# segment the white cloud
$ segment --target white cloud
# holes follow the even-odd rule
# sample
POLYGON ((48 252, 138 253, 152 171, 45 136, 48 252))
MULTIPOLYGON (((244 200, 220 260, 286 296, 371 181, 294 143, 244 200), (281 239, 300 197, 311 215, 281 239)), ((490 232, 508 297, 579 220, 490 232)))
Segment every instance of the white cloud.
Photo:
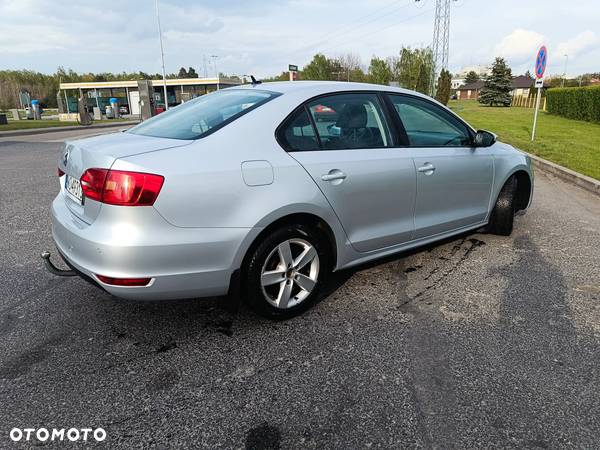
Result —
POLYGON ((65 45, 69 40, 70 36, 61 30, 51 26, 32 24, 19 25, 9 24, 3 25, 2 39, 0 39, 0 53, 8 53, 18 54, 34 52, 51 51, 64 49, 65 45))
POLYGON ((495 55, 504 57, 508 59, 509 63, 514 64, 521 64, 530 59, 533 60, 538 49, 545 41, 545 36, 535 31, 522 29, 516 29, 503 38, 495 48, 495 55))
POLYGON ((598 36, 593 31, 587 30, 566 41, 559 43, 557 47, 557 52, 561 57, 565 54, 569 55, 570 58, 573 58, 580 54, 584 53, 596 47, 599 41, 598 36))
MULTIPOLYGON (((167 72, 175 72, 182 66, 192 66, 202 74, 204 55, 218 55, 218 69, 228 73, 252 73, 260 77, 279 73, 291 63, 303 66, 319 51, 331 56, 350 53, 360 56, 365 66, 373 55, 382 57, 396 55, 403 45, 419 46, 431 44, 435 1, 415 3, 411 0, 347 0, 343 2, 331 0, 263 0, 260 4, 239 0, 160 0, 161 16, 167 72)), ((0 46, 0 68, 24 68, 52 72, 60 65, 82 72, 133 71, 141 70, 151 73, 161 71, 154 2, 147 0, 104 0, 100 2, 53 0, 0 0, 1 35, 0 46)), ((500 2, 466 0, 452 3, 452 24, 450 34, 450 65, 457 68, 463 65, 490 64, 496 55, 505 56, 516 74, 532 68, 537 48, 546 39, 550 52, 549 71, 563 71, 562 53, 570 54, 569 68, 578 72, 598 70, 598 46, 592 51, 600 32, 582 31, 596 29, 600 19, 598 0, 579 0, 576 8, 563 0, 546 0, 543 8, 518 0, 504 0, 500 2), (485 4, 486 14, 495 20, 478 21, 476 3, 485 4)), ((210 58, 208 72, 212 74, 210 58)))

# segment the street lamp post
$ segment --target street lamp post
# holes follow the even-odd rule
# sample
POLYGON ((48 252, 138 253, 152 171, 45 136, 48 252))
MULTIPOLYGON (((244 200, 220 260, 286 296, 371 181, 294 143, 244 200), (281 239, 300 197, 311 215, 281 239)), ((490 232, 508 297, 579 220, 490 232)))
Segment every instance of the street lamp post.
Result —
POLYGON ((158 29, 161 55, 162 66, 163 84, 164 94, 165 110, 168 110, 168 98, 167 93, 166 74, 165 70, 164 51, 163 46, 161 26, 160 22, 159 5, 159 1, 155 0, 158 29))
POLYGON ((220 87, 219 84, 219 74, 217 70, 217 66, 216 61, 218 57, 218 55, 212 55, 210 56, 213 61, 213 64, 215 72, 215 76, 217 80, 217 89, 218 91, 220 87))
POLYGON ((569 57, 568 54, 564 54, 565 60, 564 72, 562 81, 562 85, 563 89, 565 85, 565 81, 567 74, 568 61, 569 57))

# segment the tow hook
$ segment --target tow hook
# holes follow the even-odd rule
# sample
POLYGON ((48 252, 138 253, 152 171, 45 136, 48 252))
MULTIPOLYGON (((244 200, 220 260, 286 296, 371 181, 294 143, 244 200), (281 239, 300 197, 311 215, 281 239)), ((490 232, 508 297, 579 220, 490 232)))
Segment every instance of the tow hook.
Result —
POLYGON ((50 260, 50 252, 46 251, 41 253, 41 257, 44 261, 44 263, 48 271, 53 274, 58 276, 67 277, 75 276, 78 274, 73 270, 67 270, 61 269, 55 266, 50 260))

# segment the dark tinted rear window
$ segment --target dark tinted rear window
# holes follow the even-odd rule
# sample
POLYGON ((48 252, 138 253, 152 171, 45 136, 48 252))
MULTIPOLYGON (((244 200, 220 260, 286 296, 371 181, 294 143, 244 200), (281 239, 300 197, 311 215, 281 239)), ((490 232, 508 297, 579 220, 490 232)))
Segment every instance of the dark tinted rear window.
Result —
POLYGON ((306 151, 319 149, 319 145, 309 116, 305 108, 300 108, 293 116, 288 119, 278 135, 282 145, 289 151, 306 151))
POLYGON ((189 140, 200 138, 221 128, 242 115, 260 106, 280 94, 268 91, 244 89, 226 89, 202 96, 173 108, 140 124, 129 130, 130 133, 148 136, 189 140))

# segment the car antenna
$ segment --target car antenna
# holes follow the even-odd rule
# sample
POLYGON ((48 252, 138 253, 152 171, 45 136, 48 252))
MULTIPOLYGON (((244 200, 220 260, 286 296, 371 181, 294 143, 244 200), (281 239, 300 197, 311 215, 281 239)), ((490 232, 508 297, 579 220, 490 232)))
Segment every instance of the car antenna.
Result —
POLYGON ((252 75, 250 75, 251 81, 252 81, 252 85, 257 85, 262 83, 263 82, 259 80, 255 80, 257 79, 252 75))

